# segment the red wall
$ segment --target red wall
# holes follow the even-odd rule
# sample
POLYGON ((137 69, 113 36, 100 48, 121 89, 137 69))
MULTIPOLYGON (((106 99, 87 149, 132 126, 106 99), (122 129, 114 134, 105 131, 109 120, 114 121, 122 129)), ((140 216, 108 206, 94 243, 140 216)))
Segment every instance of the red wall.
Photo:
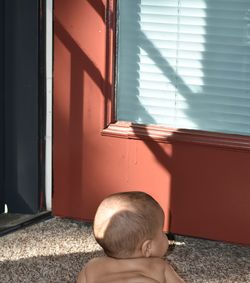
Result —
POLYGON ((107 38, 105 18, 106 0, 54 0, 54 6, 54 113, 54 180, 53 213, 59 216, 88 220, 92 220, 97 206, 106 195, 117 191, 130 190, 143 190, 153 195, 160 203, 164 209, 166 216, 166 229, 170 228, 172 232, 185 235, 250 244, 250 179, 248 165, 250 161, 250 152, 182 142, 171 143, 159 143, 148 140, 135 140, 102 136, 101 132, 106 124, 109 114, 111 102, 110 97, 110 89, 112 85, 110 62, 111 60, 107 38))

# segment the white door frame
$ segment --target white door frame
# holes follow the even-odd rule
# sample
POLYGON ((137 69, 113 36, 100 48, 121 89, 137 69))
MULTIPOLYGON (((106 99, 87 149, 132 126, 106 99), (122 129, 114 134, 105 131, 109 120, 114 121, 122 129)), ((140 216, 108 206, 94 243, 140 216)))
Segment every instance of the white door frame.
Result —
POLYGON ((46 146, 45 155, 45 190, 46 210, 52 210, 52 100, 53 78, 53 0, 46 0, 46 131, 45 142, 46 146))

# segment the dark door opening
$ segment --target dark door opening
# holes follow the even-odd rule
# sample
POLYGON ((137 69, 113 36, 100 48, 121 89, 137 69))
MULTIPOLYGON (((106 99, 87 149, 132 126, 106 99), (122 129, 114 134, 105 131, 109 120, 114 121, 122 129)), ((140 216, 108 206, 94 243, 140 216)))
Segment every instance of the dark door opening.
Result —
POLYGON ((45 164, 44 160, 45 112, 45 103, 46 99, 45 90, 45 13, 45 1, 33 0, 27 0, 23 1, 15 0, 5 0, 0 2, 0 19, 1 23, 0 38, 0 54, 1 58, 0 81, 1 100, 0 113, 1 117, 0 126, 0 175, 1 179, 0 184, 0 232, 18 223, 18 225, 44 214, 45 205, 44 202, 44 180, 45 164))

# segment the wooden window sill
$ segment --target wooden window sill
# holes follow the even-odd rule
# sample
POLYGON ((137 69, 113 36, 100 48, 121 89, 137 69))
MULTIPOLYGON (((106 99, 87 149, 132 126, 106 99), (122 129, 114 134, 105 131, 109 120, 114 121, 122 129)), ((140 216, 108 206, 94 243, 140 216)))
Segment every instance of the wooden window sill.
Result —
POLYGON ((209 132, 192 130, 178 129, 171 129, 163 126, 155 125, 144 125, 136 124, 129 122, 120 121, 118 122, 109 124, 106 128, 102 130, 102 136, 109 136, 121 138, 134 139, 149 140, 157 142, 166 143, 183 142, 187 143, 191 143, 209 146, 213 146, 222 148, 238 150, 250 150, 250 136, 246 136, 226 134, 209 132))

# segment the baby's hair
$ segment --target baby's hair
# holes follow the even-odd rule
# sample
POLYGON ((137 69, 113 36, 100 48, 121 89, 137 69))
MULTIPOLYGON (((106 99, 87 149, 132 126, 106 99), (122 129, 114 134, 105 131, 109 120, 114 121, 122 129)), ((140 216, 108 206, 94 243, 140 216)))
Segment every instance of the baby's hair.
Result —
POLYGON ((156 230, 160 225, 163 225, 164 213, 161 207, 157 201, 149 195, 143 192, 133 191, 118 193, 108 196, 98 207, 94 222, 94 233, 96 240, 104 250, 105 253, 109 256, 117 258, 128 258, 138 249, 140 249, 144 241, 150 239, 154 238, 156 230))

